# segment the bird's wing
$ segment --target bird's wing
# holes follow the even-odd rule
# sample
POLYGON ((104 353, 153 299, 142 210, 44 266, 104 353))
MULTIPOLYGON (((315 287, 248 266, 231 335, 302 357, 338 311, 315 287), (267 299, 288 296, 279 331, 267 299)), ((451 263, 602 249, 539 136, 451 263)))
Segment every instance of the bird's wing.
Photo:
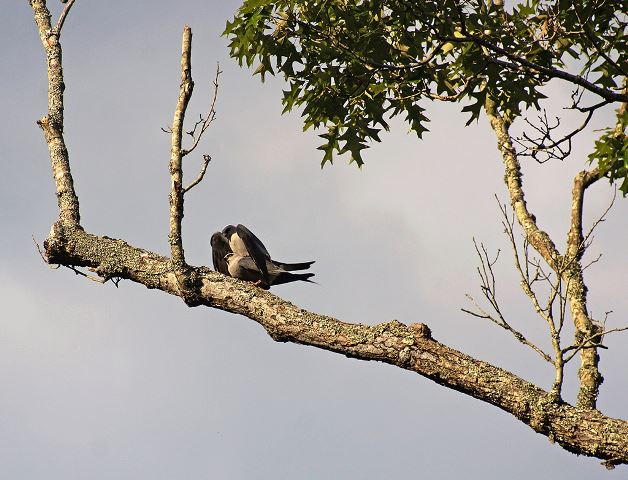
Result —
POLYGON ((212 257, 214 269, 219 272, 225 275, 229 275, 227 259, 226 261, 225 256, 232 252, 229 243, 225 235, 220 232, 217 232, 212 235, 210 242, 212 249, 212 257))
POLYGON ((245 226, 239 223, 236 228, 237 233, 247 246, 248 249, 249 244, 254 245, 254 248, 263 254, 267 259, 271 258, 269 253, 264 245, 258 237, 245 226))
POLYGON ((269 283, 266 261, 270 256, 266 248, 260 240, 246 227, 238 223, 236 233, 243 243, 249 255, 253 260, 258 269, 261 273, 264 280, 269 283))

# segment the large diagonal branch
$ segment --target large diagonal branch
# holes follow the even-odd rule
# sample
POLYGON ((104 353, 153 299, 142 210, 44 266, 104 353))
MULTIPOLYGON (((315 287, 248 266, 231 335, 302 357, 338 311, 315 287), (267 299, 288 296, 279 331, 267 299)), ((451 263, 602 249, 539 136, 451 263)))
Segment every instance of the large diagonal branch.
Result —
MULTIPOLYGON (((551 402, 547 392, 509 372, 464 354, 433 339, 428 326, 418 323, 407 325, 394 320, 374 326, 346 323, 331 317, 309 312, 249 283, 227 277, 203 267, 191 268, 192 272, 199 280, 196 295, 202 305, 245 316, 258 323, 277 341, 309 345, 359 359, 380 361, 415 372, 440 384, 496 406, 570 451, 607 460, 613 464, 628 463, 628 421, 607 417, 595 410, 579 409, 564 403, 551 402)), ((173 295, 182 296, 177 270, 170 259, 130 245, 123 241, 89 234, 78 228, 65 227, 57 222, 44 245, 49 262, 90 268, 104 278, 124 278, 173 295)))

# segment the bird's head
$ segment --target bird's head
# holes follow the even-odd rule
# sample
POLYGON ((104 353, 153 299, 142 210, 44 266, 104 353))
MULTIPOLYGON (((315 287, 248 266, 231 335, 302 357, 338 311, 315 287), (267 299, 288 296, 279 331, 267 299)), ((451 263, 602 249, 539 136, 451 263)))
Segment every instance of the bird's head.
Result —
POLYGON ((233 225, 227 225, 222 231, 222 232, 226 237, 229 241, 231 238, 231 237, 236 231, 237 230, 235 226, 233 225))
POLYGON ((222 232, 216 232, 211 236, 210 243, 211 247, 215 247, 224 242, 225 240, 224 236, 222 232))

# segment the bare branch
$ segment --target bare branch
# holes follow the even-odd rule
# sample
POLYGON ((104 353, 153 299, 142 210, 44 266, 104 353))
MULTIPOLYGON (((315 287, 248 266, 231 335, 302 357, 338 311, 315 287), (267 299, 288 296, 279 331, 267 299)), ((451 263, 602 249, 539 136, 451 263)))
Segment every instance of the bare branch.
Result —
MULTIPOLYGON (((596 104, 586 107, 580 107, 580 97, 577 101, 575 98, 578 94, 578 89, 572 93, 572 97, 573 103, 570 107, 566 107, 566 109, 573 109, 583 113, 587 113, 598 109, 610 103, 612 103, 607 100, 603 100, 596 104)), ((580 96, 584 92, 580 91, 581 92, 580 96)))
POLYGON ((216 118, 216 112, 215 107, 218 94, 219 86, 218 82, 221 71, 218 63, 216 70, 215 78, 213 82, 214 88, 214 92, 209 111, 205 117, 200 116, 200 119, 195 124, 193 128, 190 132, 186 132, 193 138, 193 145, 188 149, 183 149, 181 153, 183 157, 192 152, 198 145, 203 135, 207 129, 216 118), (196 131, 199 124, 201 128, 197 135, 196 131))
POLYGON ((69 0, 66 4, 53 31, 55 35, 60 36, 64 23, 69 12, 75 2, 75 0, 69 0))
POLYGON ((102 278, 93 276, 85 273, 79 270, 75 267, 66 265, 62 265, 65 267, 71 270, 77 275, 82 276, 88 279, 97 283, 104 284, 109 279, 105 278, 102 278))
MULTIPOLYGON (((535 217, 528 211, 524 196, 521 169, 508 130, 508 124, 497 111, 495 102, 487 95, 485 109, 491 125, 496 134, 498 143, 506 171, 505 178, 513 209, 527 239, 557 275, 561 276, 564 283, 573 321, 576 328, 576 339, 575 344, 579 344, 582 338, 587 338, 596 333, 596 328, 587 314, 586 289, 579 260, 582 254, 582 201, 585 189, 600 177, 598 170, 580 172, 574 180, 572 195, 572 218, 565 257, 561 256, 548 234, 538 228, 535 217)), ((585 408, 595 408, 600 385, 603 380, 598 368, 599 359, 596 349, 594 347, 582 349, 581 356, 582 365, 579 370, 580 388, 578 395, 578 406, 585 408)), ((552 333, 553 343, 559 338, 552 333)))
MULTIPOLYGON (((585 119, 581 125, 569 133, 556 140, 553 139, 553 131, 557 129, 560 125, 560 120, 557 116, 555 125, 550 125, 548 120, 546 111, 543 109, 543 115, 538 117, 540 122, 540 126, 535 125, 526 118, 523 120, 541 135, 538 137, 532 138, 524 132, 522 137, 515 138, 514 142, 523 147, 522 151, 517 152, 518 155, 531 157, 539 163, 544 163, 551 159, 564 160, 571 154, 572 142, 572 138, 587 127, 596 109, 590 108, 585 119), (567 147, 562 146, 566 141, 567 147)), ((601 106, 607 104, 608 100, 597 105, 601 106)))
POLYGON ((565 353, 572 351, 570 355, 565 358, 565 364, 569 361, 581 350, 604 347, 601 343, 605 335, 612 333, 627 331, 628 330, 628 326, 626 327, 620 327, 601 331, 597 332, 589 337, 584 338, 578 345, 572 345, 562 350, 565 353))
POLYGON ((555 283, 551 281, 550 276, 544 273, 539 263, 534 263, 530 260, 527 240, 524 236, 523 260, 524 266, 522 266, 514 233, 514 211, 512 220, 508 216, 505 206, 497 198, 499 207, 504 218, 502 222, 513 252, 515 266, 520 275, 520 285, 525 294, 529 297, 537 313, 548 325, 552 347, 554 351, 554 359, 549 361, 555 366, 555 377, 550 393, 550 398, 555 402, 560 401, 564 374, 564 361, 561 346, 560 332, 563 326, 565 312, 563 306, 565 298, 562 287, 562 278, 558 274, 555 283), (546 281, 551 287, 546 306, 542 307, 532 286, 538 279, 546 281), (554 317, 554 303, 559 298, 559 310, 558 329, 554 317), (533 278, 530 278, 529 265, 535 266, 536 270, 533 278))
POLYGON ((191 131, 186 132, 186 134, 192 136, 193 138, 199 125, 203 123, 204 119, 202 115, 199 115, 199 119, 194 125, 191 131))
POLYGON ((592 225, 586 235, 584 235, 582 242, 582 248, 586 248, 590 244, 589 239, 591 238, 594 231, 601 223, 605 221, 608 214, 612 208, 616 200, 617 188, 615 187, 613 191, 613 196, 608 206, 602 214, 592 225))
POLYGON ((525 199, 521 169, 516 153, 512 146, 512 142, 508 130, 508 125, 496 110, 496 106, 493 100, 488 96, 484 107, 492 127, 496 134, 498 146, 502 156, 506 172, 505 179, 513 209, 528 241, 550 266, 553 270, 561 256, 554 243, 546 232, 540 229, 536 223, 536 218, 528 209, 525 199))
POLYGON ((499 256, 499 249, 493 261, 491 260, 486 249, 482 243, 479 248, 474 238, 473 242, 478 256, 480 260, 480 265, 477 269, 481 282, 481 290, 483 295, 497 315, 497 318, 485 311, 475 300, 471 295, 466 294, 467 299, 472 302, 477 310, 477 312, 462 308, 462 311, 476 317, 490 320, 497 325, 508 331, 521 343, 531 348, 537 353, 546 361, 550 363, 554 363, 551 357, 540 348, 531 342, 520 332, 514 328, 505 320, 498 303, 496 295, 496 283, 493 268, 499 256))
POLYGON ((508 331, 521 343, 527 346, 536 352, 544 360, 549 363, 553 363, 551 356, 543 351, 542 349, 531 342, 520 332, 512 327, 511 325, 504 320, 500 313, 498 319, 486 312, 475 300, 471 295, 466 294, 467 299, 473 303, 478 312, 476 312, 463 308, 460 310, 475 317, 489 320, 504 329, 508 331))
POLYGON ((184 194, 200 183, 203 179, 206 172, 208 166, 211 160, 211 156, 207 155, 203 155, 204 163, 198 177, 189 185, 182 190, 184 194))
POLYGON ((181 224, 184 213, 183 196, 184 191, 182 184, 183 180, 182 163, 183 152, 181 147, 183 128, 186 110, 194 87, 191 72, 191 49, 192 35, 191 28, 186 25, 183 29, 181 63, 181 82, 178 100, 174 115, 172 130, 171 147, 170 173, 172 180, 172 189, 170 195, 170 217, 169 242, 173 261, 182 268, 185 264, 184 251, 182 241, 181 224))
POLYGON ((74 189, 74 184, 70 168, 69 156, 63 136, 64 120, 64 85, 62 65, 62 51, 59 37, 52 32, 50 13, 44 0, 31 0, 30 4, 33 10, 41 41, 46 54, 48 75, 48 114, 42 118, 38 122, 43 131, 46 142, 48 146, 57 193, 59 209, 59 217, 61 221, 69 225, 80 225, 79 201, 74 189))

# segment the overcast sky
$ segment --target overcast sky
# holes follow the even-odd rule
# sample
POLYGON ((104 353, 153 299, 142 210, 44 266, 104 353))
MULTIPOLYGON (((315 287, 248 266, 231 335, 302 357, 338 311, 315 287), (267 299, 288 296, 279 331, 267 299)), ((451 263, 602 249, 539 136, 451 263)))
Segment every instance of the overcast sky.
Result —
MULTIPOLYGON (((0 322, 0 477, 10 479, 109 479, 446 478, 624 478, 626 466, 607 473, 597 460, 571 455, 500 410, 398 368, 355 360, 307 347, 274 343, 257 324, 245 318, 206 308, 188 309, 180 299, 127 282, 99 285, 64 269, 52 270, 41 260, 30 236, 41 244, 58 213, 46 144, 35 122, 47 111, 45 57, 27 1, 10 1, 0 17, 0 139, 3 174, 0 178, 0 295, 3 307, 0 322)), ((84 227, 91 233, 121 238, 136 246, 168 255, 169 137, 159 129, 170 124, 178 93, 181 30, 186 22, 193 28, 193 75, 197 86, 189 109, 190 119, 207 109, 216 62, 222 67, 218 116, 197 153, 185 159, 186 178, 195 178, 203 152, 213 156, 205 181, 186 197, 184 242, 189 263, 211 266, 210 235, 230 223, 244 223, 262 239, 274 256, 285 261, 315 260, 316 285, 300 283, 277 287, 273 291, 303 307, 348 321, 374 324, 392 319, 429 324, 436 340, 507 369, 548 390, 553 371, 534 354, 493 325, 462 313, 467 292, 480 297, 472 236, 504 254, 497 267, 500 300, 510 321, 541 345, 548 345, 547 332, 519 289, 493 194, 506 198, 499 152, 485 118, 465 129, 466 116, 450 105, 428 105, 431 132, 420 142, 400 123, 365 155, 366 164, 361 171, 342 158, 321 171, 317 134, 303 131, 298 112, 281 117, 281 79, 262 84, 228 58, 227 40, 219 36, 239 1, 92 2, 79 0, 65 23, 63 37, 66 92, 66 138, 84 227)), ((608 328, 628 324, 627 270, 628 200, 619 197, 606 222, 599 227, 590 256, 605 254, 586 274, 593 317, 600 318, 610 309, 608 328)), ((582 135, 569 162, 541 166, 523 162, 529 207, 562 248, 568 227, 571 177, 584 166, 595 132, 582 135)), ((610 416, 628 418, 628 338, 619 334, 607 337, 600 367, 605 378, 598 406, 610 416)), ((586 224, 590 225, 607 207, 613 192, 604 180, 587 191, 586 224)), ((567 400, 574 401, 576 360, 568 368, 567 400)), ((567 100, 569 88, 555 84, 550 93, 567 100)), ((595 128, 609 124, 612 113, 599 115, 595 128)))

